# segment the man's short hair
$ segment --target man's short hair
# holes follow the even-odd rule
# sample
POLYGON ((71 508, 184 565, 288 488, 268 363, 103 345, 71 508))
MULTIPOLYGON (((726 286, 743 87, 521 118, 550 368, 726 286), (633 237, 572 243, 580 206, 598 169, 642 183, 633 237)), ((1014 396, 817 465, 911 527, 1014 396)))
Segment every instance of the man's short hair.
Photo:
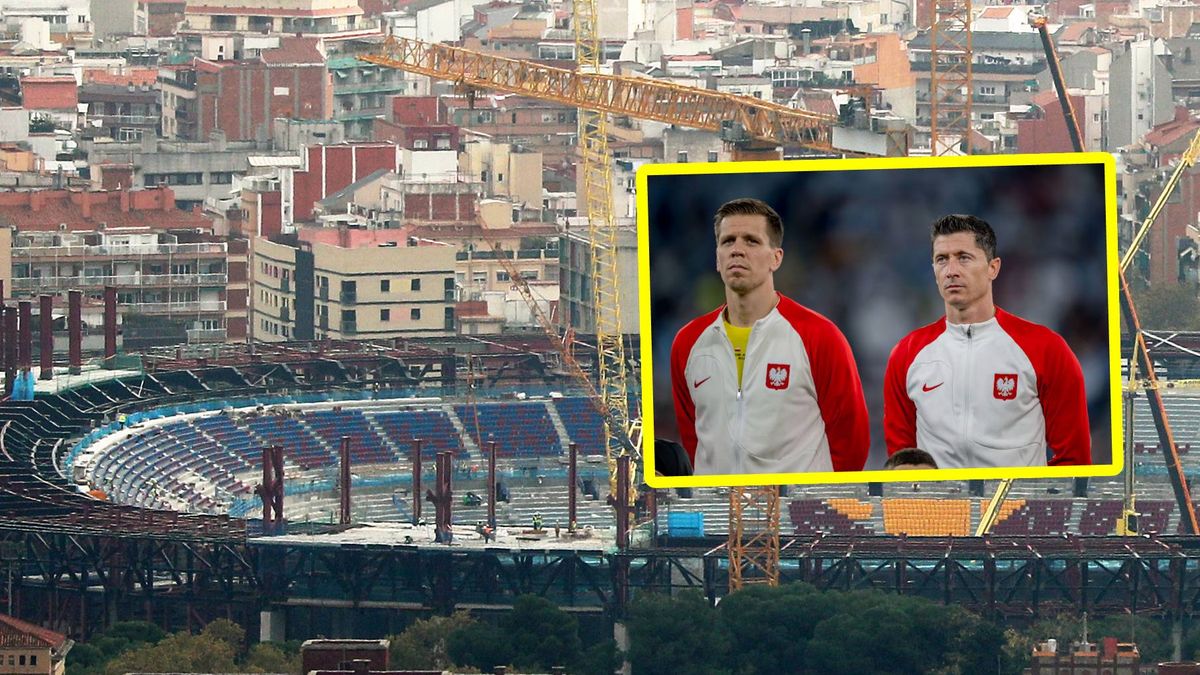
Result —
POLYGON ((886 469, 894 469, 905 466, 926 465, 938 468, 937 464, 933 457, 927 452, 918 448, 905 448, 898 451, 889 457, 884 467, 886 469))
POLYGON ((976 245, 985 252, 987 260, 991 260, 996 257, 996 249, 997 245, 995 233, 990 224, 981 218, 972 215, 950 214, 942 217, 935 221, 931 228, 931 242, 938 237, 962 232, 966 232, 974 234, 976 245))
POLYGON ((716 212, 714 219, 714 235, 719 238, 721 223, 725 217, 733 215, 760 215, 765 217, 768 225, 768 238, 772 247, 777 248, 782 246, 784 230, 782 219, 772 207, 763 201, 755 198, 739 198, 727 202, 720 206, 716 212))

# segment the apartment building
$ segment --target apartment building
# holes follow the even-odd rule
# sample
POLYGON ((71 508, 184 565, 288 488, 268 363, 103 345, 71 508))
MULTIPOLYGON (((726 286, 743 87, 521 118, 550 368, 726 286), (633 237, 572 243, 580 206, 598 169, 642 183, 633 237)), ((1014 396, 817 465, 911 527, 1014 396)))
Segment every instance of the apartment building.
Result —
MULTIPOLYGON (((974 128, 987 127, 993 122, 1007 115, 1012 94, 1030 92, 1037 87, 1036 76, 1047 67, 1043 48, 1036 32, 994 32, 976 31, 972 33, 973 61, 972 123, 974 128)), ((915 76, 916 110, 914 145, 928 148, 931 122, 930 82, 931 70, 931 40, 929 32, 923 32, 909 42, 908 48, 912 71, 915 76)), ((1010 137, 1014 146, 1016 137, 1010 137)))
POLYGON ((81 289, 90 300, 100 301, 105 286, 117 287, 127 344, 137 344, 139 327, 144 328, 145 344, 236 339, 243 337, 226 331, 228 299, 240 291, 230 289, 227 262, 228 244, 208 234, 209 221, 199 214, 176 209, 170 188, 137 190, 37 190, 0 193, 0 229, 13 233, 10 243, 0 239, 0 276, 10 297, 31 298, 46 292, 65 297, 68 290, 81 289))
POLYGON ((273 240, 260 237, 254 240, 251 309, 254 340, 269 342, 317 339, 392 339, 404 337, 432 337, 453 335, 455 331, 455 247, 434 244, 410 245, 387 242, 376 245, 357 245, 345 236, 334 244, 303 240, 299 235, 282 235, 273 240))
POLYGON ((378 23, 365 18, 362 10, 356 0, 207 0, 203 3, 187 3, 179 33, 184 39, 195 40, 204 34, 221 33, 275 33, 316 37, 324 40, 339 40, 378 34, 378 23))

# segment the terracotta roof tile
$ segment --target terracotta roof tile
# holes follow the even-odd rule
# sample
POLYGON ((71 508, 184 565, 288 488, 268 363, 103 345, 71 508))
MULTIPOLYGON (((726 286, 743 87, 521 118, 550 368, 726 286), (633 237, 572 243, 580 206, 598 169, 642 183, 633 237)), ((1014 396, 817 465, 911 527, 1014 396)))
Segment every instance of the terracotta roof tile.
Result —
POLYGON ((0 647, 17 647, 34 646, 30 644, 31 638, 34 645, 50 647, 56 649, 62 646, 67 639, 65 635, 53 631, 4 614, 0 614, 0 647))

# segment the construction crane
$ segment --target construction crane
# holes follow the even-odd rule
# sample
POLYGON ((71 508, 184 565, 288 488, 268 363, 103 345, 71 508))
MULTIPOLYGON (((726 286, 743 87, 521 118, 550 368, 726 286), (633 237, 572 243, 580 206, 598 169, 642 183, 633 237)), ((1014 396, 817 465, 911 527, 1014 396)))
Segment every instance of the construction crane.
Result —
MULTIPOLYGON (((631 447, 623 331, 620 318, 621 307, 618 268, 618 230, 613 212, 611 181, 612 156, 608 145, 607 114, 589 105, 578 105, 578 144, 582 170, 577 172, 576 189, 577 202, 583 196, 587 216, 597 357, 597 388, 609 423, 604 425, 605 454, 608 461, 610 495, 627 494, 629 502, 617 512, 619 517, 632 516, 631 506, 636 497, 636 461, 629 472, 625 492, 619 492, 617 483, 621 476, 616 461, 621 454, 639 455, 640 448, 631 447)), ((602 57, 596 0, 576 0, 572 3, 578 72, 590 76, 599 76, 602 57)), ((627 522, 618 531, 627 531, 631 523, 627 522)))
MULTIPOLYGON (((1161 390, 1172 387, 1172 383, 1161 383, 1154 368, 1127 281, 1126 272, 1147 234, 1179 183, 1182 176, 1200 157, 1200 132, 1197 132, 1184 152, 1154 205, 1134 236, 1119 265, 1122 314, 1134 338, 1127 391, 1139 388, 1146 392, 1159 440, 1184 525, 1190 534, 1200 534, 1200 526, 1169 421, 1163 404, 1161 390), (1146 375, 1142 385, 1134 385, 1136 370, 1139 366, 1146 375)), ((1031 16, 1030 23, 1039 31, 1073 146, 1077 152, 1083 149, 1080 132, 1063 78, 1058 57, 1042 16, 1031 16)), ((1125 501, 1121 518, 1117 526, 1117 534, 1133 534, 1137 533, 1135 496, 1133 486, 1133 457, 1129 456, 1126 470, 1125 501)), ((1012 479, 1002 480, 980 521, 975 535, 981 536, 987 533, 998 519, 1000 508, 1013 483, 1012 479)), ((1126 396, 1127 414, 1126 432, 1128 446, 1132 433, 1132 396, 1126 396)), ((1188 381, 1181 386, 1192 386, 1193 381, 1188 381)))
POLYGON ((1083 152, 1085 148, 1074 112, 1073 105, 1067 90, 1061 67, 1061 63, 1048 30, 1046 17, 1039 13, 1031 11, 1028 16, 1029 24, 1038 31, 1047 60, 1048 65, 1061 107, 1074 152, 1083 152))
MULTIPOLYGON (((615 227, 611 216, 611 159, 607 153, 606 113, 617 114, 717 132, 734 150, 734 159, 778 158, 784 144, 824 153, 840 152, 832 143, 836 117, 794 109, 757 99, 671 84, 651 79, 599 74, 600 53, 595 38, 595 0, 584 0, 575 4, 576 38, 580 69, 575 72, 531 62, 482 54, 461 48, 401 38, 389 38, 377 53, 358 56, 361 60, 456 83, 461 86, 492 89, 579 107, 581 111, 580 153, 583 163, 579 191, 585 198, 590 228, 600 372, 598 388, 585 377, 566 344, 562 344, 563 364, 576 374, 605 414, 611 493, 616 494, 616 456, 634 449, 631 438, 641 439, 638 420, 629 420, 624 386, 625 364, 617 294, 615 227), (614 436, 625 444, 615 448, 614 436)), ((735 590, 745 583, 778 583, 780 498, 778 487, 733 487, 730 494, 730 587, 735 590)), ((557 340, 557 330, 536 305, 536 299, 497 245, 498 259, 532 308, 543 329, 557 340)), ((908 143, 890 143, 903 155, 908 143)))
POLYGON ((931 108, 930 127, 930 148, 932 157, 958 154, 957 146, 961 146, 963 152, 970 153, 971 145, 970 138, 973 90, 972 0, 934 0, 930 34, 930 104, 931 108))
MULTIPOLYGON (((376 53, 358 55, 360 60, 477 88, 495 90, 575 106, 586 106, 595 111, 716 132, 736 149, 735 159, 761 158, 760 152, 786 145, 826 154, 857 153, 856 147, 835 147, 833 137, 839 121, 836 116, 795 109, 752 97, 678 85, 644 77, 629 77, 559 69, 534 62, 488 55, 461 48, 403 38, 388 38, 376 53)), ((888 151, 902 154, 906 148, 900 147, 888 151)))
MULTIPOLYGON (((1133 353, 1131 357, 1130 378, 1134 378, 1134 364, 1143 372, 1148 384, 1145 391, 1159 439, 1159 446, 1163 454, 1184 525, 1190 534, 1200 534, 1200 526, 1169 421, 1163 403, 1161 390, 1163 386, 1159 382, 1134 305, 1126 274, 1127 270, 1153 224, 1178 185, 1183 174, 1195 164, 1200 154, 1200 132, 1197 132, 1182 155, 1159 197, 1133 238, 1119 265, 1119 277, 1121 288, 1122 310, 1127 326, 1134 338, 1133 353)), ((1132 504, 1132 490, 1128 490, 1129 500, 1122 522, 1126 525, 1135 513, 1132 504)), ((1127 460, 1132 464, 1132 457, 1127 460)))

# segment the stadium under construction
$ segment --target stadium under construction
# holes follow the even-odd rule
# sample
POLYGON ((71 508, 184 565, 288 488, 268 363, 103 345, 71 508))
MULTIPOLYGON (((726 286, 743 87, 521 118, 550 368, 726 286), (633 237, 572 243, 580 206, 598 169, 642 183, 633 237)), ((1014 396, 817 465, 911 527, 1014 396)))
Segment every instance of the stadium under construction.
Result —
MULTIPOLYGON (((727 489, 641 491, 631 520, 615 517, 624 496, 609 500, 601 416, 561 368, 556 347, 543 336, 512 338, 460 338, 387 344, 321 342, 146 354, 127 370, 91 371, 41 384, 37 399, 0 405, 0 524, 3 608, 17 616, 83 637, 123 619, 145 619, 178 629, 226 616, 267 637, 374 636, 402 629, 405 611, 503 610, 520 594, 539 594, 568 610, 601 620, 620 619, 624 604, 640 592, 699 589, 714 602, 729 589, 727 489)), ((834 589, 878 588, 968 606, 992 617, 1035 617, 1065 610, 1143 614, 1182 619, 1200 612, 1200 539, 1185 534, 1143 396, 1137 396, 1131 425, 1138 533, 1115 536, 1128 505, 1124 479, 1019 481, 987 536, 973 537, 994 484, 943 483, 794 487, 786 491, 779 578, 834 589)), ((1200 394, 1170 386, 1162 389, 1186 475, 1197 469, 1191 449, 1200 433, 1200 394)), ((1200 335, 1178 334, 1158 340, 1153 357, 1167 379, 1193 377, 1200 335)), ((593 368, 595 357, 581 348, 580 363, 593 368)))

